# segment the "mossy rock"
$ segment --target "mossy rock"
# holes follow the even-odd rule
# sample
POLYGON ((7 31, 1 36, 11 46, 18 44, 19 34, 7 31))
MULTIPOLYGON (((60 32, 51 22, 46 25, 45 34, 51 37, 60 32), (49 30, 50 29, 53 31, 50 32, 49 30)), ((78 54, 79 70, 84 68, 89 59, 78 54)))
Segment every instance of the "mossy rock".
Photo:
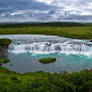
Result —
POLYGON ((10 59, 4 58, 0 58, 0 64, 5 63, 7 63, 9 60, 10 59))
POLYGON ((51 63, 56 61, 56 58, 43 58, 38 61, 41 63, 45 63, 43 64, 51 63))
POLYGON ((8 47, 9 45, 10 43, 11 45, 12 40, 11 40, 7 38, 3 38, 5 39, 0 39, 0 47, 8 47))

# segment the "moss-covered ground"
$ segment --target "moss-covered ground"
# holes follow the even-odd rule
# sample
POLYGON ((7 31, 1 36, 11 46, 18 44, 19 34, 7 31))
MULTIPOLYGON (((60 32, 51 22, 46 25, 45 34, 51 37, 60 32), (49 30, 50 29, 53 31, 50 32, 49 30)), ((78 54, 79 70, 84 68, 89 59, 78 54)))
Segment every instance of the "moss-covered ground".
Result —
POLYGON ((38 61, 45 64, 55 62, 56 60, 56 58, 42 58, 38 61))

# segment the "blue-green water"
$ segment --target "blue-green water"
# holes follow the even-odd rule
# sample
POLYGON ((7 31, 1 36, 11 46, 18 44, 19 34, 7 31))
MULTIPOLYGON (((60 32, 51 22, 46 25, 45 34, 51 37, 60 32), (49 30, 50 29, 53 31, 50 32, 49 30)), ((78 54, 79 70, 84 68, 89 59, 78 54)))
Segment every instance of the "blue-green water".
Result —
POLYGON ((10 70, 22 73, 29 72, 34 72, 38 71, 51 72, 51 73, 63 71, 71 72, 75 72, 75 71, 77 72, 83 69, 92 69, 92 58, 90 58, 80 55, 81 56, 73 55, 69 55, 67 56, 63 54, 59 55, 40 55, 32 56, 29 54, 9 54, 10 63, 9 61, 9 63, 2 65, 5 67, 9 69, 10 70), (43 58, 44 57, 56 57, 56 62, 48 64, 43 64, 37 61, 41 58, 43 58))
POLYGON ((13 42, 10 46, 8 52, 9 52, 8 57, 10 60, 11 61, 6 64, 3 64, 3 68, 4 67, 8 69, 13 71, 22 73, 29 72, 35 72, 40 71, 49 72, 53 73, 62 71, 73 72, 78 72, 83 69, 92 69, 92 58, 91 43, 88 42, 90 41, 84 40, 86 41, 80 40, 75 40, 66 38, 47 36, 29 36, 25 35, 16 37, 16 35, 14 36, 9 36, 5 35, 7 36, 2 36, 2 38, 5 37, 10 38, 14 41, 13 42), (39 62, 39 59, 44 57, 56 57, 56 61, 52 63, 47 64, 43 64, 39 62))

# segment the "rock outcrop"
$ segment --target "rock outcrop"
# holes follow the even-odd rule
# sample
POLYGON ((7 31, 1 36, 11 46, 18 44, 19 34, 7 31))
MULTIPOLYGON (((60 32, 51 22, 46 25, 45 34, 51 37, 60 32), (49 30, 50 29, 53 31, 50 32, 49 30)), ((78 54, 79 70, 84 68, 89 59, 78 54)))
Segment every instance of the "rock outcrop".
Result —
POLYGON ((12 40, 11 40, 7 38, 3 38, 5 39, 0 39, 0 57, 7 58, 8 51, 7 50, 9 45, 11 44, 12 40))

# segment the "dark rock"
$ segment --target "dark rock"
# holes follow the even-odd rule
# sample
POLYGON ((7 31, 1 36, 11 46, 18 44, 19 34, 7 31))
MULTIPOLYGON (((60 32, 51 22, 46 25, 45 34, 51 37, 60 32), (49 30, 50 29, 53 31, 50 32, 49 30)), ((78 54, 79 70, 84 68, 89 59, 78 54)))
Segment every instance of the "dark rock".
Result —
POLYGON ((92 42, 92 40, 89 41, 92 42))
POLYGON ((91 72, 92 72, 92 68, 91 70, 88 71, 91 72))
POLYGON ((9 44, 11 44, 12 40, 11 40, 7 38, 3 38, 5 39, 0 39, 0 47, 7 48, 8 48, 9 44))
POLYGON ((8 58, 7 57, 8 51, 7 50, 9 45, 11 44, 12 40, 5 38, 4 39, 0 39, 0 57, 8 58))

